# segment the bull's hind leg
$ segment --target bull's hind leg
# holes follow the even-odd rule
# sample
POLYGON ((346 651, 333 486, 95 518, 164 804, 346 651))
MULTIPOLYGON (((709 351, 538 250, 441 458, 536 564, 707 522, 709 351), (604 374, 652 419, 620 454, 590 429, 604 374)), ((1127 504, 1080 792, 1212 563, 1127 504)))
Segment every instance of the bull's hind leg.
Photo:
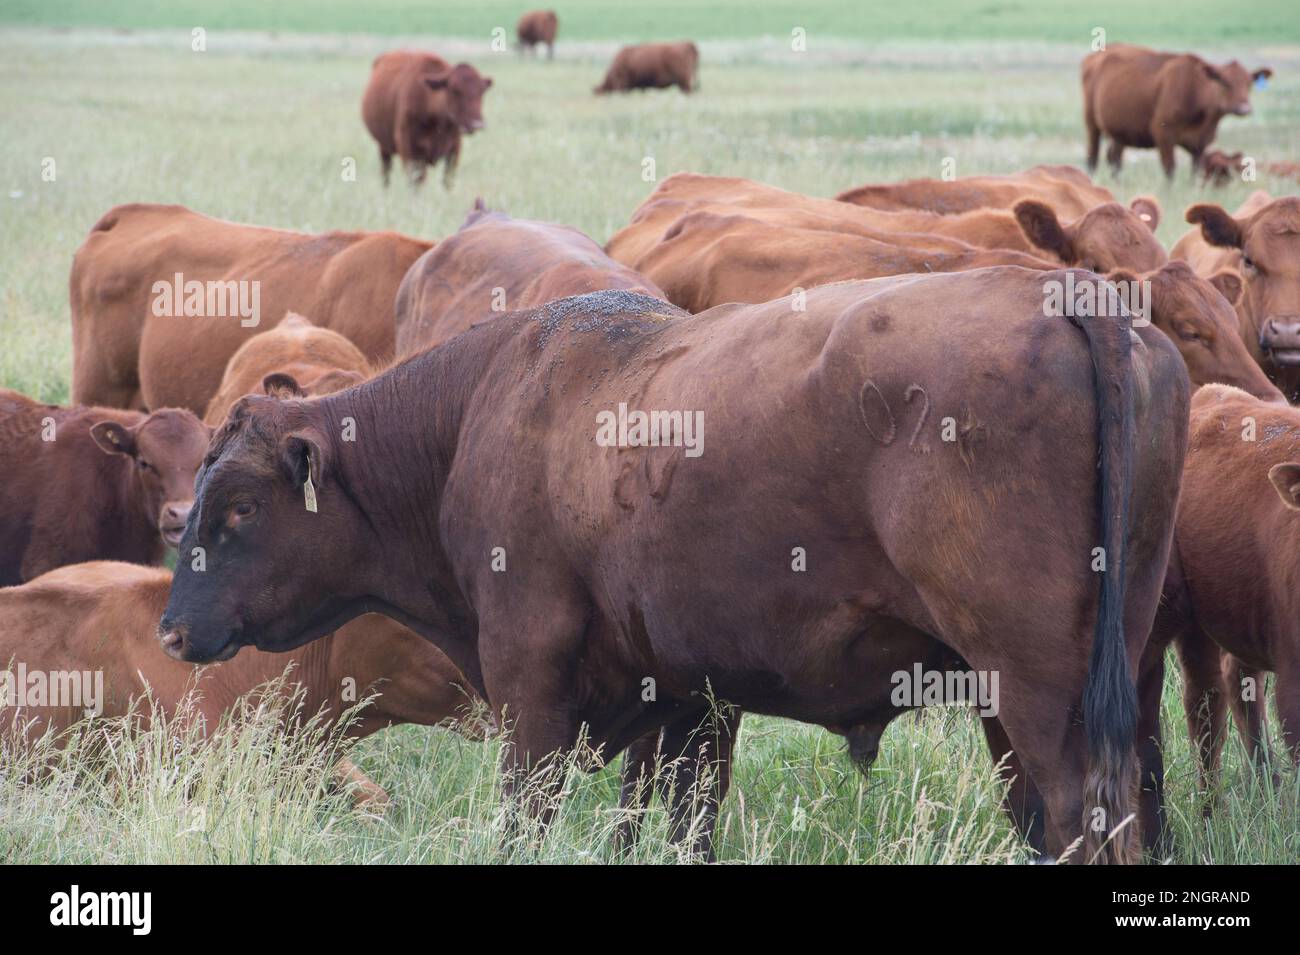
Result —
POLYGON ((393 154, 380 149, 380 154, 382 178, 384 187, 388 187, 390 183, 393 158, 393 154))
POLYGON ((1041 858, 1046 855, 1045 837, 1046 811, 1042 796, 1025 767, 1014 751, 1004 728, 996 716, 979 718, 994 762, 1002 764, 1001 775, 1008 787, 1003 805, 1021 836, 1041 858))
POLYGON ((1162 731, 1160 711, 1165 672, 1165 644, 1154 640, 1149 642, 1140 665, 1138 682, 1138 716, 1136 745, 1140 777, 1139 811, 1144 850, 1157 857, 1166 856, 1170 850, 1164 799, 1164 775, 1162 731))
POLYGON ((1109 145, 1107 151, 1107 161, 1113 173, 1117 175, 1120 173, 1122 165, 1122 158, 1125 147, 1122 143, 1112 140, 1109 145))
POLYGON ((1090 172, 1095 172, 1098 164, 1100 146, 1101 130, 1090 117, 1085 117, 1087 145, 1087 167, 1090 172))

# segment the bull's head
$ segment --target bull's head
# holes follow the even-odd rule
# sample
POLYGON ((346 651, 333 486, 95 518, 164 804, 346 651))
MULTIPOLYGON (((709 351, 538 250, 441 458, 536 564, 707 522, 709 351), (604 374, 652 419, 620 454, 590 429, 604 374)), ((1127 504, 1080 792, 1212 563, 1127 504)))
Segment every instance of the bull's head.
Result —
POLYGON ((484 128, 485 124, 482 113, 482 98, 493 82, 491 78, 483 76, 469 63, 461 63, 446 71, 424 79, 425 85, 441 100, 442 110, 435 104, 433 111, 446 113, 463 133, 470 134, 484 128))
POLYGON ((1154 199, 1138 197, 1127 208, 1117 203, 1107 203, 1096 207, 1070 223, 1061 223, 1053 209, 1041 201, 1026 199, 1016 204, 1013 211, 1020 228, 1031 244, 1054 254, 1066 265, 1080 267, 1102 274, 1118 268, 1146 271, 1157 269, 1167 261, 1167 254, 1153 233, 1159 224, 1160 210, 1154 199))

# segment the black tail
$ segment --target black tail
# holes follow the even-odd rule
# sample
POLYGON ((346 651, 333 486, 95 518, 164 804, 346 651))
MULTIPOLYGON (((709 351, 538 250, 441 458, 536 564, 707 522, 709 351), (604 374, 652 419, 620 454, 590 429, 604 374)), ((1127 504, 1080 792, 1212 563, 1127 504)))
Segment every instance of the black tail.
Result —
POLYGON ((1137 778, 1134 750, 1137 713, 1136 689, 1129 665, 1124 627, 1128 527, 1134 452, 1134 417, 1131 362, 1131 318, 1126 316, 1074 319, 1087 336, 1094 369, 1099 417, 1101 540, 1104 560, 1097 620, 1082 711, 1089 744, 1084 804, 1084 854, 1090 862, 1132 862, 1135 827, 1130 824, 1112 840, 1112 831, 1131 815, 1137 778))

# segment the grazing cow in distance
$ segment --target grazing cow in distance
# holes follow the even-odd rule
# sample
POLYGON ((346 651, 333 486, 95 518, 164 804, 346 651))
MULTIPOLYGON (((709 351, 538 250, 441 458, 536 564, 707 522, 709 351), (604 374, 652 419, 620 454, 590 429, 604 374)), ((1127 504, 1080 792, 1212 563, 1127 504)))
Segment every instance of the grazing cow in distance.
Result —
POLYGON ((1181 147, 1191 155, 1193 176, 1199 170, 1203 153, 1214 140, 1220 120, 1226 115, 1248 116, 1252 110, 1249 100, 1251 86, 1273 74, 1267 67, 1250 72, 1235 60, 1216 67, 1195 55, 1167 53, 1125 44, 1113 44, 1084 58, 1082 72, 1088 169, 1096 169, 1102 135, 1110 140, 1106 159, 1116 173, 1121 169, 1124 148, 1157 148, 1165 175, 1172 179, 1175 167, 1175 149, 1181 147))
POLYGON ((688 94, 698 86, 697 79, 699 56, 698 48, 692 41, 664 43, 643 43, 623 47, 616 55, 601 84, 593 89, 596 94, 676 86, 688 94))
POLYGON ((480 199, 459 230, 411 266, 398 291, 395 307, 398 355, 406 355, 445 341, 480 321, 506 311, 529 308, 555 299, 606 289, 624 289, 664 298, 663 293, 653 282, 608 257, 594 241, 572 227, 511 217, 503 212, 488 211, 480 199))
POLYGON ((459 161, 461 137, 483 129, 482 98, 493 81, 465 62, 452 66, 436 54, 412 51, 391 51, 374 59, 371 75, 363 97, 362 114, 365 125, 379 146, 384 185, 389 183, 393 156, 399 157, 414 184, 423 183, 429 166, 444 162, 443 181, 449 188, 459 161))
MULTIPOLYGON (((293 668, 285 684, 303 686, 301 719, 323 713, 329 727, 351 709, 356 718, 347 729, 347 736, 360 739, 388 726, 409 723, 431 725, 460 720, 477 699, 451 662, 429 642, 393 620, 377 614, 364 614, 317 641, 285 653, 249 652, 217 666, 198 669, 170 658, 158 647, 157 626, 168 599, 172 573, 163 569, 106 561, 70 565, 42 575, 20 587, 0 589, 0 670, 23 664, 29 671, 102 672, 102 698, 94 701, 101 717, 124 717, 148 689, 163 719, 174 720, 181 714, 202 719, 202 732, 211 733, 242 697, 293 668), (358 705, 373 692, 379 696, 363 708, 358 705), (182 710, 188 696, 192 710, 182 710)), ((11 732, 20 725, 29 741, 49 729, 59 734, 86 715, 84 706, 29 706, 0 710, 0 731, 11 732)), ((356 801, 375 808, 387 802, 387 794, 345 758, 335 770, 339 781, 353 785, 356 801)), ((151 705, 145 702, 137 711, 148 719, 151 705)), ((462 731, 473 729, 461 720, 462 731)))
POLYGON ((558 18, 553 10, 530 11, 522 15, 517 24, 517 39, 520 53, 535 50, 536 45, 543 44, 547 45, 548 58, 553 60, 555 43, 558 30, 558 18))
POLYGON ((1131 861, 1137 706, 1130 668, 1149 635, 1167 562, 1185 445, 1189 382, 1177 350, 1156 328, 1133 328, 1124 313, 1084 321, 1044 314, 1044 281, 1101 282, 1092 274, 992 268, 833 284, 810 290, 798 315, 790 300, 720 307, 688 319, 664 321, 661 301, 618 289, 557 301, 480 324, 347 391, 306 401, 242 398, 211 448, 183 546, 208 548, 206 573, 179 565, 159 634, 168 653, 193 663, 233 657, 243 645, 272 651, 302 645, 359 613, 381 607, 435 641, 496 712, 509 715, 505 791, 549 820, 562 776, 549 772, 580 740, 607 759, 659 727, 697 726, 715 697, 746 710, 832 726, 887 723, 901 712, 894 675, 947 653, 1000 680, 1000 711, 985 718, 992 751, 1039 790, 1040 846, 1057 855, 1081 836, 1078 861, 1131 861), (958 441, 940 442, 937 422, 950 415, 961 423, 958 441), (341 418, 355 417, 357 442, 340 439, 341 418), (1107 556, 1106 574, 1087 570, 1100 545, 1107 556), (655 411, 656 435, 629 414, 655 411))
POLYGON ((395 293, 407 269, 432 244, 392 232, 331 232, 317 235, 224 222, 178 206, 132 204, 113 208, 98 221, 75 254, 70 279, 73 355, 72 400, 76 403, 128 408, 182 407, 202 416, 220 385, 229 359, 247 339, 274 326, 290 310, 306 315, 315 323, 345 336, 372 362, 384 362, 393 356, 392 308, 395 293), (245 303, 256 305, 250 317, 210 308, 206 293, 235 288, 245 303))
POLYGON ((1292 401, 1300 391, 1300 197, 1274 198, 1261 190, 1252 194, 1233 217, 1217 204, 1197 204, 1186 211, 1186 221, 1200 227, 1178 241, 1172 255, 1188 261, 1202 277, 1228 268, 1240 273, 1244 288, 1236 304, 1240 330, 1246 345, 1269 377, 1292 401))
POLYGON ((210 430, 187 410, 163 409, 150 414, 94 407, 63 407, 38 403, 16 392, 0 389, 0 586, 17 584, 65 564, 101 559, 157 564, 179 540, 193 502, 195 476, 210 440, 210 430))
MULTIPOLYGON (((1227 708, 1231 709, 1250 757, 1257 761, 1268 750, 1263 672, 1274 672, 1276 712, 1293 761, 1300 763, 1300 618, 1296 606, 1300 575, 1296 562, 1300 538, 1300 410, 1285 404, 1263 402, 1237 389, 1218 385, 1199 389, 1192 399, 1188 450, 1176 520, 1175 543, 1159 613, 1143 660, 1141 682, 1144 708, 1159 710, 1165 648, 1174 642, 1182 662, 1186 719, 1204 788, 1212 789, 1224 738, 1227 708)), ((1157 736, 1143 756, 1143 778, 1153 778, 1143 814, 1157 813, 1163 773, 1157 736)))
POLYGON ((205 423, 214 427, 222 423, 231 405, 243 395, 263 392, 269 376, 275 375, 281 387, 286 387, 295 397, 331 393, 357 384, 370 374, 370 366, 364 355, 345 336, 314 325, 301 315, 289 313, 276 327, 248 339, 230 359, 217 394, 212 398, 204 417, 205 423))
POLYGON ((1109 190, 1093 183, 1087 174, 1075 167, 1063 165, 1038 165, 1022 172, 1006 175, 964 176, 950 180, 923 178, 894 183, 865 185, 844 191, 835 197, 837 201, 888 211, 922 210, 947 215, 957 214, 983 208, 1010 209, 1023 199, 1036 199, 1050 206, 1062 215, 1077 218, 1096 206, 1117 201, 1109 190))

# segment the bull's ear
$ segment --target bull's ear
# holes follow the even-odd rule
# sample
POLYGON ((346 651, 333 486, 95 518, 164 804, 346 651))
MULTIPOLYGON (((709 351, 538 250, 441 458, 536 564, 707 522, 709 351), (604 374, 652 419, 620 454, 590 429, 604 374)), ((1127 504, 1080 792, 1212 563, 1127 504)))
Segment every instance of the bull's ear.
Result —
POLYGON ((1268 79, 1272 77, 1273 71, 1268 67, 1257 69, 1252 75, 1252 81, 1257 82, 1262 79, 1268 79))
POLYGON ((1018 224, 1030 243, 1037 247, 1054 253, 1067 263, 1072 262, 1074 257, 1071 240, 1060 223, 1054 210, 1038 200, 1027 199, 1016 203, 1013 212, 1018 224))
POLYGON ((314 485, 318 487, 324 483, 326 468, 325 457, 318 434, 306 431, 297 431, 286 435, 281 441, 281 458, 286 473, 295 488, 303 486, 310 475, 314 485))
POLYGON ((484 89, 490 88, 493 84, 493 79, 490 77, 484 77, 484 89))
POLYGON ((1268 472, 1269 480, 1286 506, 1291 509, 1300 510, 1300 463, 1289 462, 1274 465, 1268 472))
POLYGON ((90 436, 101 450, 108 454, 122 454, 134 457, 137 452, 137 448, 134 432, 129 428, 113 421, 102 421, 97 423, 90 428, 90 436))
POLYGON ((1235 305, 1241 296, 1244 287, 1241 277, 1237 272, 1230 270, 1224 270, 1214 274, 1208 280, 1230 304, 1235 305))
POLYGON ((265 394, 271 397, 284 400, 306 397, 305 393, 292 375, 282 372, 274 372, 265 376, 262 383, 265 394))
POLYGON ((1200 225, 1203 238, 1213 246, 1240 248, 1244 240, 1240 224, 1221 207, 1213 204, 1196 204, 1187 210, 1185 218, 1188 223, 1200 225))
POLYGON ((1137 197, 1130 203, 1130 209, 1154 232, 1159 225, 1161 213, 1157 200, 1151 197, 1137 197))
POLYGON ((441 90, 447 87, 450 76, 450 70, 441 74, 424 78, 425 85, 432 90, 441 90))

